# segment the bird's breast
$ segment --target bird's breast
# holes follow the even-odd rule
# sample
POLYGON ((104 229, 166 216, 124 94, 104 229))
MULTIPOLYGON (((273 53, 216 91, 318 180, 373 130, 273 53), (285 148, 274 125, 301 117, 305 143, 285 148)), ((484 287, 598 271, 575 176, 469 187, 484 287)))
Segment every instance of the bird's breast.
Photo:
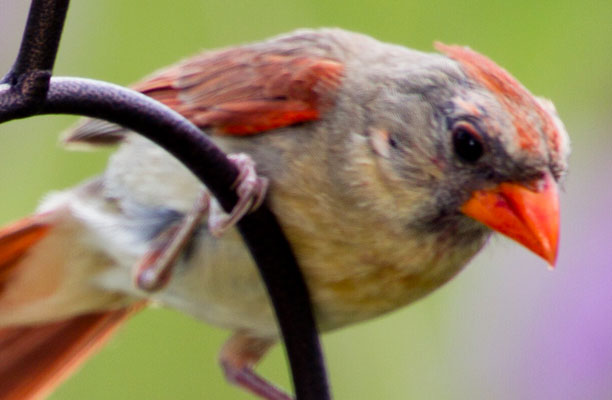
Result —
MULTIPOLYGON (((458 227, 428 232, 387 229, 384 223, 360 222, 345 216, 336 218, 306 217, 311 221, 326 221, 324 225, 301 223, 295 224, 287 223, 288 219, 281 218, 285 223, 283 227, 291 243, 308 285, 318 318, 321 329, 325 330, 368 319, 404 306, 430 293, 450 280, 484 244, 487 236, 486 231, 479 229, 464 232, 458 227)), ((317 212, 312 207, 309 212, 317 212)))

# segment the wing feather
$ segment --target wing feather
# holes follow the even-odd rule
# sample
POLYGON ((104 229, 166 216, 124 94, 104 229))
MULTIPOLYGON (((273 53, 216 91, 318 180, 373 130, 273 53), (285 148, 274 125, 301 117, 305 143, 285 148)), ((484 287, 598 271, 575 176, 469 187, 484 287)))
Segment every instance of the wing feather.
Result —
MULTIPOLYGON (((155 74, 142 82, 135 84, 133 88, 163 103, 186 117, 199 127, 218 134, 250 135, 300 123, 316 120, 334 104, 336 92, 342 78, 344 69, 341 63, 330 58, 326 58, 306 48, 291 48, 270 46, 248 46, 203 53, 155 74)), ((76 127, 64 140, 68 143, 84 143, 94 145, 119 143, 128 131, 111 124, 93 120, 88 120, 76 127)))

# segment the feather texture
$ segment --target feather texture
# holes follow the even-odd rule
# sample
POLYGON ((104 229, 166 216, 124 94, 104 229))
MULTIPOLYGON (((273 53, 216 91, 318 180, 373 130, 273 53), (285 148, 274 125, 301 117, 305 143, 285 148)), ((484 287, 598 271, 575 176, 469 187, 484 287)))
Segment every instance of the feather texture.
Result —
MULTIPOLYGON (((340 62, 319 56, 309 55, 304 50, 282 51, 273 48, 263 52, 246 47, 239 47, 230 49, 203 53, 158 73, 132 87, 137 90, 163 103, 181 114, 202 129, 214 128, 214 132, 235 135, 250 135, 317 119, 334 104, 335 95, 343 74, 343 66, 340 62)), ((64 138, 67 144, 80 143, 94 145, 119 143, 127 131, 118 126, 94 120, 85 120, 64 138)))
POLYGON ((124 321, 141 307, 141 305, 100 313, 83 315, 66 320, 34 326, 2 328, 0 332, 0 398, 4 400, 24 400, 44 397, 48 394, 90 356, 100 349, 120 325, 124 321))

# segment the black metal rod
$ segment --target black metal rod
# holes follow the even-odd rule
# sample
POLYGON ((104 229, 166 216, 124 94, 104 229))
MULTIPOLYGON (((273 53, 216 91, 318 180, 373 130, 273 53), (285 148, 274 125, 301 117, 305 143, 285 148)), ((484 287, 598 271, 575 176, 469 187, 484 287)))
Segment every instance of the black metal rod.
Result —
POLYGON ((2 79, 2 83, 16 84, 19 77, 30 72, 39 71, 52 71, 56 57, 66 15, 70 0, 32 0, 20 48, 16 60, 8 74, 2 79))
MULTIPOLYGON (((45 102, 39 110, 38 114, 75 114, 108 120, 140 133, 164 148, 186 165, 213 193, 225 210, 230 211, 236 202, 236 194, 230 189, 239 172, 226 157, 199 129, 173 110, 139 93, 116 85, 92 80, 72 78, 53 78, 45 102)), ((330 398, 324 362, 306 286, 291 249, 275 217, 265 205, 246 216, 238 223, 238 227, 259 268, 275 308, 293 374, 296 397, 300 400, 325 400, 330 398)), ((13 118, 9 110, 0 108, 0 123, 13 118)), ((8 85, 0 85, 0 99, 11 94, 8 85)))
POLYGON ((23 109, 25 113, 43 102, 47 92, 49 83, 56 57, 69 3, 69 0, 32 0, 19 51, 16 60, 10 70, 0 81, 10 85, 14 95, 7 99, 0 99, 0 105, 9 100, 12 104, 14 113, 19 114, 19 109, 23 109))

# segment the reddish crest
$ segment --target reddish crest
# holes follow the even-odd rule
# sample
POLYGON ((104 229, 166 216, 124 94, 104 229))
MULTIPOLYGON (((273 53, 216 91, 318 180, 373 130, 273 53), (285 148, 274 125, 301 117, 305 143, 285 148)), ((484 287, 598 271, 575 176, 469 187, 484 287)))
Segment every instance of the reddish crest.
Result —
POLYGON ((553 150, 559 151, 560 141, 559 134, 554 121, 549 113, 531 93, 505 70, 486 57, 466 47, 447 45, 436 42, 435 48, 460 63, 468 75, 491 91, 513 116, 513 122, 519 138, 519 145, 522 149, 535 150, 539 147, 541 139, 540 130, 544 132, 553 150))

